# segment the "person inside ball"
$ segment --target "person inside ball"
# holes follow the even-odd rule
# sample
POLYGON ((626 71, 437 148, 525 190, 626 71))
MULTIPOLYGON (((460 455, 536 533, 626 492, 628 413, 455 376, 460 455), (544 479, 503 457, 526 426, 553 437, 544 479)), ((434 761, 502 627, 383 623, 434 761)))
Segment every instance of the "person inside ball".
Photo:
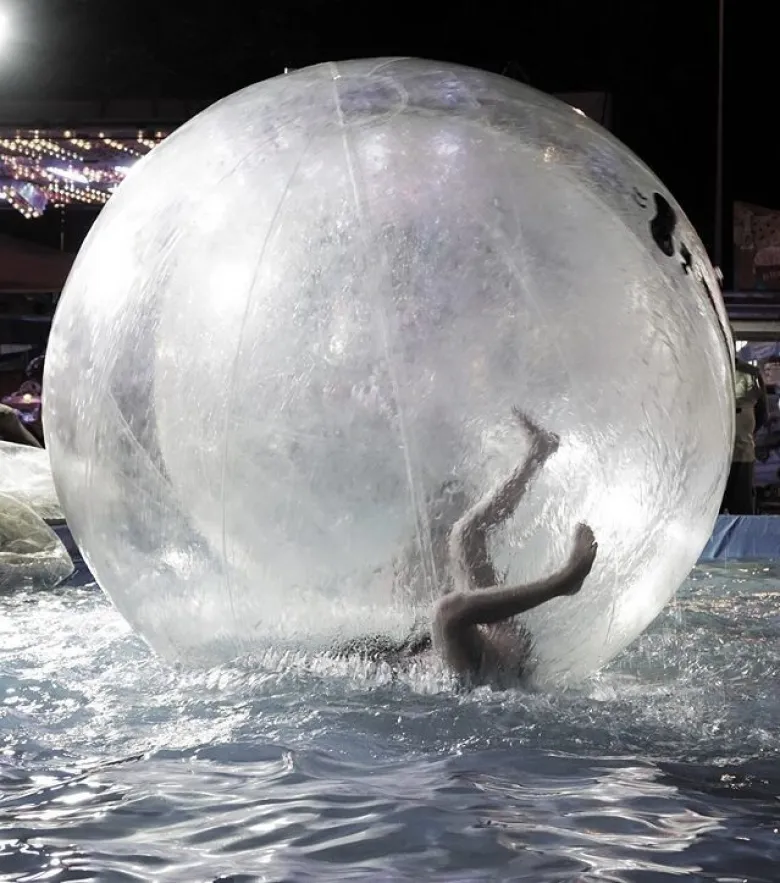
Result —
POLYGON ((538 607, 554 599, 577 594, 592 569, 598 548, 592 529, 583 522, 576 527, 572 549, 567 562, 559 571, 537 582, 512 586, 503 586, 488 552, 488 539, 491 532, 513 515, 529 487, 559 446, 560 440, 557 435, 541 428, 524 412, 514 408, 515 416, 531 439, 528 455, 497 489, 466 512, 452 527, 448 540, 448 556, 454 584, 434 605, 431 627, 398 643, 379 635, 359 638, 337 647, 334 654, 341 657, 354 655, 367 659, 398 664, 431 651, 439 655, 454 673, 474 683, 522 681, 530 674, 532 637, 524 627, 514 622, 514 617, 538 607))

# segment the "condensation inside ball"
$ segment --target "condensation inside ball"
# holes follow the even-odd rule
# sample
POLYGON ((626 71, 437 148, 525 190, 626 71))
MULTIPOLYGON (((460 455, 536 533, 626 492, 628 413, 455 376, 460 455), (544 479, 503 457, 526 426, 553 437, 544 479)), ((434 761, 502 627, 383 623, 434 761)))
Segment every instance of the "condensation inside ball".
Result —
POLYGON ((401 59, 322 65, 259 84, 221 101, 182 128, 134 169, 102 214, 79 256, 56 316, 47 363, 46 425, 60 498, 94 574, 132 624, 162 653, 187 658, 220 658, 269 641, 319 646, 369 630, 401 635, 452 582, 446 542, 451 526, 508 475, 526 455, 528 442, 512 411, 518 407, 561 436, 561 446, 511 517, 491 534, 490 550, 503 581, 531 580, 563 565, 578 521, 591 523, 600 543, 596 567, 579 596, 557 600, 527 616, 539 682, 579 677, 610 659, 652 620, 692 567, 716 516, 729 462, 733 415, 730 342, 717 284, 695 232, 657 178, 620 143, 572 109, 512 81, 466 68, 401 59), (673 223, 658 231, 656 194, 672 209, 673 223))

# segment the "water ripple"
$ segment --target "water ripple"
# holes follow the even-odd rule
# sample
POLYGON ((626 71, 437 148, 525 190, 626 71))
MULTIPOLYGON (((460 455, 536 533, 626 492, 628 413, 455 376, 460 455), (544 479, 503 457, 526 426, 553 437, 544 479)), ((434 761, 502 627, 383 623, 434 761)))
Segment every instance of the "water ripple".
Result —
POLYGON ((697 572, 677 602, 618 662, 582 688, 559 696, 491 692, 458 693, 443 671, 419 671, 395 680, 386 671, 288 655, 250 659, 206 673, 181 672, 157 661, 96 592, 87 588, 33 597, 22 593, 3 600, 0 635, 6 649, 0 665, 0 879, 12 881, 418 881, 493 881, 653 883, 676 880, 775 882, 780 859, 778 737, 780 638, 776 573, 742 570, 697 572))

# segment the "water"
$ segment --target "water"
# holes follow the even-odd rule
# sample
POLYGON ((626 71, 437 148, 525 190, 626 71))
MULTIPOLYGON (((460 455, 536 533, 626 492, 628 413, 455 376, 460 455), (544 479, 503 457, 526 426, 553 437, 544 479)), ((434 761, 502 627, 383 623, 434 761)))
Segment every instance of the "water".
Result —
POLYGON ((204 675, 173 670, 155 659, 93 587, 36 595, 20 593, 0 599, 0 878, 4 881, 436 881, 531 881, 537 883, 704 881, 776 881, 780 865, 780 769, 777 758, 780 711, 780 569, 733 568, 695 572, 673 607, 610 669, 576 691, 556 696, 490 692, 458 693, 442 671, 418 671, 394 681, 387 671, 298 659, 247 660, 204 675))

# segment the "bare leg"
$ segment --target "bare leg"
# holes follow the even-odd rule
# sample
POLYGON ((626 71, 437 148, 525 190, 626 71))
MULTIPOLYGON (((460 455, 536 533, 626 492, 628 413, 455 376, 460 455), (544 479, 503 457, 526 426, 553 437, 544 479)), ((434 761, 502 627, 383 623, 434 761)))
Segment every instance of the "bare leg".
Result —
POLYGON ((496 586, 499 581, 487 550, 488 535, 491 530, 511 517, 531 484, 551 456, 557 451, 560 441, 558 436, 542 429, 527 415, 515 408, 513 412, 530 437, 531 447, 525 459, 491 497, 473 507, 453 527, 450 538, 450 555, 452 563, 461 571, 455 577, 468 583, 468 588, 484 589, 496 586))
MULTIPOLYGON (((575 547, 569 562, 561 571, 544 580, 524 586, 501 587, 487 550, 488 533, 512 515, 532 482, 559 446, 559 436, 542 429, 527 415, 514 408, 514 414, 530 436, 531 448, 526 458, 490 498, 474 507, 454 526, 450 540, 450 551, 453 562, 460 571, 458 575, 462 590, 444 596, 437 604, 434 616, 434 641, 449 665, 460 673, 476 673, 489 656, 496 657, 497 646, 479 626, 501 623, 561 595, 576 593, 591 569, 596 552, 596 544, 591 529, 585 525, 578 526, 575 547)), ((515 635, 514 645, 519 645, 519 635, 515 635)))
MULTIPOLYGON (((513 514, 525 493, 548 459, 557 451, 559 444, 558 436, 541 428, 527 414, 513 407, 513 414, 529 437, 530 447, 525 459, 493 494, 470 509, 457 521, 449 532, 448 554, 455 571, 454 576, 458 588, 485 589, 496 587, 499 580, 489 556, 487 546, 489 532, 513 514)), ((419 622, 415 622, 410 638, 405 645, 410 656, 430 646, 429 635, 419 630, 419 622)), ((444 544, 441 539, 433 537, 434 553, 444 544)), ((437 573, 443 572, 442 562, 437 562, 437 573)), ((445 485, 443 492, 459 493, 445 485)))
MULTIPOLYGON (((561 596, 576 594, 591 571, 597 550, 597 544, 590 526, 581 523, 577 529, 574 549, 567 564, 556 574, 534 583, 512 587, 496 587, 479 591, 460 591, 445 596, 438 601, 435 611, 433 632, 435 645, 449 666, 459 674, 477 674, 488 660, 497 665, 523 665, 525 660, 516 658, 516 646, 501 646, 488 631, 482 630, 478 626, 495 625, 561 596)), ((524 643, 518 639, 515 645, 524 643)))

